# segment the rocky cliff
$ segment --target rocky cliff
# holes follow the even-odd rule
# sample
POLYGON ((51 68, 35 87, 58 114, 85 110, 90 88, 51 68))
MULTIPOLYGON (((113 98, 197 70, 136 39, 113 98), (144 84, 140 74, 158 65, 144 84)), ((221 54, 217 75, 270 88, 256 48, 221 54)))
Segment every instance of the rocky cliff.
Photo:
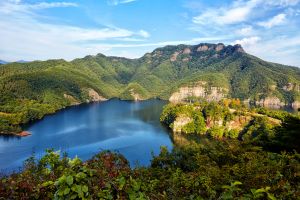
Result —
POLYGON ((178 91, 173 93, 169 99, 170 102, 181 102, 185 101, 190 97, 202 98, 207 100, 210 101, 218 101, 222 99, 227 96, 228 90, 228 89, 220 87, 207 86, 207 82, 201 81, 202 82, 198 82, 193 86, 186 86, 180 87, 178 91))

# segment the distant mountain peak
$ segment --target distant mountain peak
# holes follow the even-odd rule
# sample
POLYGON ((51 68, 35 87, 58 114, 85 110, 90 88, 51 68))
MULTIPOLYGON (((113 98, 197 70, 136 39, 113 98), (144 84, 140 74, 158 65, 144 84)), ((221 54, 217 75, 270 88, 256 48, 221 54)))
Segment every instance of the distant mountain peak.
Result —
POLYGON ((211 43, 202 43, 195 45, 186 45, 182 44, 178 45, 168 45, 164 47, 158 48, 150 53, 146 53, 141 59, 146 59, 146 62, 149 63, 157 62, 157 60, 169 60, 172 62, 181 62, 186 63, 192 60, 199 62, 207 61, 210 59, 223 59, 227 57, 244 54, 245 52, 240 44, 232 45, 227 45, 227 46, 222 43, 213 44, 211 43))
POLYGON ((169 45, 155 49, 153 52, 145 54, 148 56, 151 54, 154 57, 160 56, 164 54, 168 55, 173 54, 199 54, 208 52, 212 52, 218 54, 226 55, 230 55, 234 53, 245 53, 244 49, 243 48, 240 44, 231 45, 227 45, 227 46, 222 43, 212 44, 214 43, 199 43, 201 44, 193 45, 186 45, 182 44, 178 45, 169 45))
POLYGON ((0 64, 7 64, 8 62, 1 60, 0 59, 0 64))
POLYGON ((197 52, 209 51, 213 50, 217 52, 224 50, 228 52, 230 52, 229 51, 233 53, 235 52, 246 53, 240 44, 233 45, 235 46, 229 45, 227 45, 227 46, 222 43, 215 44, 207 43, 201 43, 199 44, 194 46, 194 47, 196 46, 197 48, 197 52))

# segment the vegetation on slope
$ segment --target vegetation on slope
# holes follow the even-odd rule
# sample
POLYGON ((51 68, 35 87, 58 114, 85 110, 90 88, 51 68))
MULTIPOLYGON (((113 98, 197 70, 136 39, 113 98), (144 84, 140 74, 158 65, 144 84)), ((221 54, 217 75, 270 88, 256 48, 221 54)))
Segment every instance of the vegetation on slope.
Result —
POLYGON ((120 95, 120 98, 126 100, 143 100, 148 99, 149 95, 148 91, 145 90, 142 86, 137 83, 130 83, 120 95))
POLYGON ((130 59, 114 57, 107 57, 101 54, 94 56, 88 56, 68 62, 60 60, 37 61, 25 63, 11 63, 0 66, 0 133, 19 132, 23 124, 29 121, 39 119, 45 115, 52 113, 69 105, 86 102, 89 98, 86 89, 92 89, 105 98, 111 98, 115 97, 127 99, 133 99, 130 91, 136 90, 137 95, 143 99, 156 97, 164 99, 168 99, 180 86, 191 85, 199 81, 205 81, 207 89, 211 87, 221 87, 228 91, 228 96, 241 99, 260 100, 269 97, 277 97, 282 103, 291 104, 300 100, 300 70, 297 68, 266 62, 244 52, 240 45, 226 46, 222 44, 201 44, 193 46, 189 45, 167 46, 146 54, 138 59, 130 59))
POLYGON ((283 111, 273 111, 262 108, 248 109, 241 104, 239 100, 231 100, 225 99, 219 102, 205 102, 205 101, 194 103, 169 104, 165 106, 160 118, 161 122, 165 124, 175 132, 179 133, 188 134, 206 135, 213 138, 220 139, 238 139, 253 144, 264 147, 266 149, 279 152, 282 150, 297 150, 299 153, 300 135, 300 116, 283 111))

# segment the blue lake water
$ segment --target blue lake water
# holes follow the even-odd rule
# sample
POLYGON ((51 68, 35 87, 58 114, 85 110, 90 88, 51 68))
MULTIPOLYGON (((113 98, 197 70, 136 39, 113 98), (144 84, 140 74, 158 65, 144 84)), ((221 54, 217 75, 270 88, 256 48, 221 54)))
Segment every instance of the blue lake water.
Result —
POLYGON ((124 101, 113 99, 105 102, 82 105, 68 108, 53 115, 47 117, 29 126, 27 130, 31 132, 32 136, 24 137, 0 136, 0 171, 4 171, 18 170, 22 165, 23 161, 34 153, 38 159, 43 155, 45 149, 50 148, 67 152, 69 157, 73 157, 77 156, 85 161, 102 150, 113 150, 122 153, 129 161, 132 167, 137 164, 145 166, 149 165, 152 158, 152 152, 157 155, 162 145, 172 149, 172 142, 167 129, 160 124, 159 117, 163 107, 167 102, 159 100, 151 100, 140 102, 124 101))

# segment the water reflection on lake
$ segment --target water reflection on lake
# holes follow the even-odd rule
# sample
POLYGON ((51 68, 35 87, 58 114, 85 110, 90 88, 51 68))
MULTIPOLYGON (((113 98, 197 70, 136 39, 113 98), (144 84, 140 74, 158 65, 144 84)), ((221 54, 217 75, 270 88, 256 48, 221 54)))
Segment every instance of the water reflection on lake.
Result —
POLYGON ((160 124, 159 117, 163 107, 167 102, 159 100, 150 100, 141 102, 123 101, 113 99, 106 102, 83 105, 72 107, 45 118, 29 126, 28 129, 32 134, 31 136, 22 138, 18 137, 4 136, 0 136, 0 170, 14 170, 21 166, 23 161, 30 156, 34 152, 37 157, 41 157, 44 153, 44 149, 51 148, 57 150, 66 151, 70 157, 78 156, 84 160, 88 159, 101 150, 113 150, 118 151, 124 155, 130 162, 132 166, 137 162, 141 165, 149 165, 152 157, 151 153, 158 154, 161 145, 167 146, 170 150, 172 147, 172 142, 169 136, 167 129, 160 124))

